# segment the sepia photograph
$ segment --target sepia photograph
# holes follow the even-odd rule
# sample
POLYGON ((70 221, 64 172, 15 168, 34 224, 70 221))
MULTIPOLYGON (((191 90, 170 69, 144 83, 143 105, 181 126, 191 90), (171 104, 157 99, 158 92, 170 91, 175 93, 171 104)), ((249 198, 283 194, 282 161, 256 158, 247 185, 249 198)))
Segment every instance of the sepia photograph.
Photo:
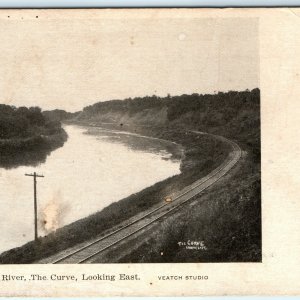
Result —
POLYGON ((35 10, 27 11, 0 12, 0 222, 0 264, 61 264, 212 263, 262 263, 262 257, 260 59, 259 50, 259 17, 190 17, 175 13, 173 17, 158 17, 153 9, 139 17, 138 12, 127 15, 103 11, 99 16, 94 9, 80 15, 69 10, 64 13, 51 14, 51 10, 35 10))

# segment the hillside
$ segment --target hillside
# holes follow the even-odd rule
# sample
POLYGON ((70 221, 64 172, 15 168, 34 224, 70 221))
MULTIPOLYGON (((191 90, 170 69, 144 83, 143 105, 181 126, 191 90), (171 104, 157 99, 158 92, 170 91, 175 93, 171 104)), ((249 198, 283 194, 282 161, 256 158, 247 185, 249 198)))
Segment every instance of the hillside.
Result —
POLYGON ((247 90, 242 92, 232 91, 225 93, 221 92, 211 95, 201 95, 197 94, 176 96, 170 96, 162 98, 156 96, 101 102, 85 107, 82 112, 77 115, 73 120, 84 122, 90 122, 94 125, 101 124, 113 124, 126 129, 137 131, 147 131, 156 127, 177 128, 190 129, 219 134, 230 138, 235 139, 252 147, 254 152, 259 156, 260 138, 260 92, 257 88, 250 91, 247 90))

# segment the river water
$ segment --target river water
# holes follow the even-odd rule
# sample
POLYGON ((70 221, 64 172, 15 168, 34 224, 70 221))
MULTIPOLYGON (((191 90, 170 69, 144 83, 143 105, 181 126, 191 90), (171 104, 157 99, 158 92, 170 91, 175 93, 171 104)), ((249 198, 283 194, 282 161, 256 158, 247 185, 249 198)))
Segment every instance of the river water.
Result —
POLYGON ((37 179, 38 211, 38 227, 39 235, 42 236, 56 229, 100 210, 112 203, 141 190, 161 180, 180 173, 180 160, 171 154, 180 151, 177 145, 170 142, 129 134, 97 128, 91 128, 73 125, 64 125, 69 137, 64 146, 52 152, 47 158, 45 162, 36 167, 24 166, 11 169, 0 168, 0 252, 22 245, 34 238, 33 208, 33 177, 28 177, 23 174, 36 172, 46 177, 37 179))

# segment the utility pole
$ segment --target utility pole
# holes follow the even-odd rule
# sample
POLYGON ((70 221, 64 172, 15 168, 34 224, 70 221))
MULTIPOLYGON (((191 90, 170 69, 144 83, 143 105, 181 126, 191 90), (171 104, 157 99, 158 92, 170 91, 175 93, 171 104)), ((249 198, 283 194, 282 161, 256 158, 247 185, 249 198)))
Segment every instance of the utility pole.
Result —
POLYGON ((35 229, 34 238, 36 242, 38 240, 38 236, 37 219, 37 190, 36 186, 37 182, 36 178, 39 177, 44 177, 43 175, 39 175, 35 172, 32 174, 25 174, 25 176, 32 176, 34 180, 34 221, 35 229))

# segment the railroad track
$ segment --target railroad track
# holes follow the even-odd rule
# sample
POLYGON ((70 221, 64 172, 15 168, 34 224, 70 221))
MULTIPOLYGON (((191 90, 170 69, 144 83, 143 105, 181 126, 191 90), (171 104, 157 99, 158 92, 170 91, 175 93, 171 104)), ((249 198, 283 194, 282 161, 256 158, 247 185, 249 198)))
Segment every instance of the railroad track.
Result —
MULTIPOLYGON (((101 254, 105 254, 109 249, 144 230, 152 224, 156 223, 175 210, 189 201, 197 195, 201 193, 216 182, 227 173, 237 163, 241 156, 241 149, 236 143, 220 136, 214 135, 213 136, 231 145, 232 150, 225 161, 219 166, 206 176, 183 189, 183 190, 172 198, 173 201, 169 203, 165 203, 141 216, 131 222, 112 232, 100 238, 94 240, 78 249, 73 250, 66 254, 66 252, 44 259, 36 263, 69 264, 73 264, 88 263, 93 261, 97 256, 98 260, 101 254)), ((198 131, 193 131, 193 133, 200 134, 206 134, 198 131)))

